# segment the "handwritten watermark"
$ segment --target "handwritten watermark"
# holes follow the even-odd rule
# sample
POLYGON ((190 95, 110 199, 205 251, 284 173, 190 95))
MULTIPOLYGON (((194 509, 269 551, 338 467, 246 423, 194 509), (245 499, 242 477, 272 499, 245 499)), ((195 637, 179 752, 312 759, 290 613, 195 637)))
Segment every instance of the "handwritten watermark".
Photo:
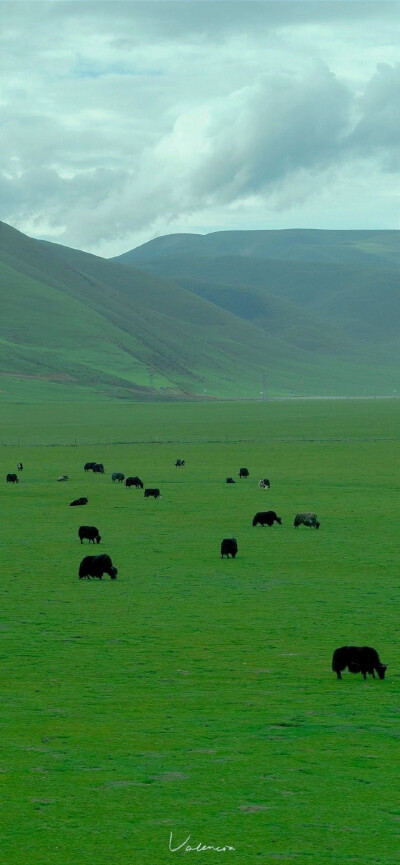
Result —
POLYGON ((176 846, 172 845, 178 842, 173 842, 173 833, 170 831, 169 846, 169 850, 172 852, 176 852, 180 851, 185 852, 202 852, 210 850, 221 852, 234 851, 236 847, 226 844, 222 846, 203 844, 200 841, 195 847, 188 844, 192 835, 188 835, 186 839, 176 846))

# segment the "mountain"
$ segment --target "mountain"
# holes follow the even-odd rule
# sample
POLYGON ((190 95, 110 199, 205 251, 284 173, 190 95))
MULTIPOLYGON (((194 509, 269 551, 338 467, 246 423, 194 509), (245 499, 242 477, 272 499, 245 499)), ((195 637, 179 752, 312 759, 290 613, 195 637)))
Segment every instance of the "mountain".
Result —
MULTIPOLYGON (((305 263, 303 270, 287 261, 257 259, 246 253, 237 253, 240 238, 225 235, 251 235, 259 232, 224 233, 224 243, 235 247, 236 255, 221 255, 214 235, 214 256, 182 251, 181 243, 202 245, 202 236, 179 235, 179 251, 173 239, 160 238, 117 260, 108 260, 56 244, 32 239, 3 223, 0 227, 0 262, 2 318, 1 344, 3 361, 2 389, 6 391, 11 381, 41 384, 52 382, 46 393, 64 392, 65 399, 98 395, 143 399, 212 397, 259 397, 266 383, 269 395, 294 393, 303 395, 391 393, 397 386, 397 372, 394 367, 397 348, 393 333, 396 245, 386 236, 373 256, 382 291, 386 292, 373 353, 367 335, 376 314, 371 266, 364 263, 364 282, 358 280, 354 300, 360 312, 360 327, 344 331, 339 287, 331 296, 324 285, 325 302, 320 304, 311 276, 322 280, 331 266, 323 262, 305 263), (302 272, 303 290, 300 298, 294 279, 295 271, 302 272), (261 265, 271 270, 266 284, 261 265), (175 253, 154 255, 154 251, 169 249, 175 253), (386 254, 392 270, 381 261, 386 254), (127 256, 138 260, 127 266, 127 256), (322 272, 309 271, 315 265, 322 272)), ((351 278, 346 265, 338 264, 337 279, 351 278)), ((352 263, 353 277, 362 267, 352 263)), ((251 238, 247 237, 245 249, 249 250, 251 238)), ((337 285, 332 275, 331 287, 337 285)))
POLYGON ((399 327, 400 315, 399 273, 400 269, 399 231, 334 231, 292 230, 290 231, 218 232, 208 235, 175 235, 158 238, 115 259, 127 265, 138 264, 150 272, 173 280, 184 288, 264 330, 268 337, 278 335, 294 348, 312 352, 319 367, 330 357, 333 373, 338 363, 346 364, 345 381, 336 384, 337 392, 353 383, 357 393, 369 383, 368 393, 375 391, 376 376, 383 373, 378 392, 397 391, 400 355, 399 327))
POLYGON ((322 262, 334 264, 349 264, 400 268, 400 254, 399 231, 370 230, 366 231, 347 231, 304 229, 292 229, 288 230, 228 231, 214 232, 206 235, 192 234, 175 234, 157 238, 117 257, 119 261, 126 263, 137 263, 172 256, 186 256, 210 258, 225 256, 239 256, 249 258, 285 261, 322 262))

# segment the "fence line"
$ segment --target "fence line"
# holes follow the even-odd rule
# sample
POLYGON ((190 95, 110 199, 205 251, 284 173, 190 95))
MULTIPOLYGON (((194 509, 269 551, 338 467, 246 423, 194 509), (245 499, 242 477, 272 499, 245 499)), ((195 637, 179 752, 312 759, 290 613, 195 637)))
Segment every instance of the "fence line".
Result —
POLYGON ((294 442, 313 443, 340 443, 393 442, 399 441, 399 437, 370 436, 366 435, 361 437, 311 437, 300 436, 272 437, 264 436, 257 438, 245 438, 229 439, 225 437, 213 439, 206 438, 190 439, 147 439, 120 441, 106 441, 90 439, 72 442, 62 441, 58 442, 17 440, 1 442, 1 446, 17 448, 26 447, 46 447, 50 448, 57 447, 72 448, 93 446, 110 447, 132 445, 182 445, 189 446, 205 444, 223 444, 227 445, 244 444, 253 444, 265 442, 272 443, 290 443, 294 442))

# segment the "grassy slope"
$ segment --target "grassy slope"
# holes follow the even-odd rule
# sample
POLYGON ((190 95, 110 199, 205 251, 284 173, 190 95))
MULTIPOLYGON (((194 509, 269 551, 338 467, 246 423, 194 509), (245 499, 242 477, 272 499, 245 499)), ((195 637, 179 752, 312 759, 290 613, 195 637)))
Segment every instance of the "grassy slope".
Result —
POLYGON ((151 258, 155 258, 184 255, 195 257, 241 256, 258 259, 262 258, 285 261, 320 262, 343 264, 391 267, 400 268, 399 231, 333 231, 292 229, 294 230, 242 231, 215 232, 205 235, 179 234, 157 238, 116 258, 127 263, 144 262, 151 258))
MULTIPOLYGON (((231 396, 259 396, 263 374, 267 375, 269 393, 391 393, 397 386, 393 349, 373 341, 375 353, 371 357, 371 340, 363 347, 363 324, 356 340, 353 333, 342 333, 343 316, 328 307, 316 311, 317 302, 309 300, 313 310, 302 309, 297 297, 278 297, 279 287, 267 293, 258 285, 237 286, 233 303, 231 285, 214 285, 209 292, 190 279, 180 285, 170 280, 54 244, 30 240, 6 225, 1 229, 5 315, 4 346, 5 366, 9 371, 43 375, 55 372, 64 377, 66 388, 70 379, 103 392, 160 395, 162 387, 176 392, 231 396), (150 371, 155 389, 148 388, 150 371)), ((241 258, 231 263, 232 282, 246 264, 250 280, 261 263, 241 258)), ((387 294, 387 310, 381 324, 392 320, 392 298, 387 294)), ((365 287, 357 285, 359 307, 365 308, 365 287)), ((202 259, 195 264, 199 274, 210 267, 209 262, 202 259)), ((373 293, 370 302, 370 320, 374 319, 375 303, 373 293)), ((304 282, 310 276, 307 264, 304 282)))
POLYGON ((388 340, 397 344, 398 319, 400 311, 399 273, 393 270, 351 265, 314 263, 266 261, 237 256, 193 259, 189 256, 150 259, 145 266, 152 272, 171 278, 193 291, 209 298, 223 306, 228 303, 234 288, 234 313, 251 320, 265 317, 267 323, 270 316, 269 305, 274 304, 276 310, 280 309, 278 321, 292 320, 297 314, 300 327, 307 321, 317 331, 323 327, 327 334, 338 334, 338 328, 351 338, 379 342, 388 340))
POLYGON ((289 389, 297 376, 301 388, 319 389, 325 372, 315 371, 312 354, 305 351, 301 355, 277 336, 266 342, 260 329, 174 285, 144 273, 76 251, 30 240, 6 226, 2 229, 5 303, 12 303, 13 292, 20 293, 19 304, 6 336, 15 339, 9 346, 9 368, 16 370, 22 353, 27 364, 31 361, 34 369, 62 370, 84 384, 88 383, 119 386, 132 380, 141 385, 150 368, 155 374, 157 387, 168 385, 201 392, 206 387, 209 393, 244 394, 249 386, 258 395, 261 368, 270 371, 270 388, 289 389), (29 346, 26 307, 30 310, 37 307, 40 311, 33 321, 32 334, 33 346, 29 346), (69 339, 68 324, 75 328, 72 343, 69 339), (27 305, 23 301, 23 291, 27 291, 27 305), (66 307, 59 316, 56 309, 66 307), (47 309, 51 318, 47 326, 47 309))
MULTIPOLYGON (((397 530, 393 465, 399 434, 397 401, 337 403, 176 405, 115 404, 35 410, 13 405, 4 415, 7 441, 21 437, 20 446, 3 448, 2 478, 21 458, 25 466, 19 486, 2 486, 9 523, 3 549, 1 655, 4 684, 2 704, 3 747, 0 764, 7 794, 2 813, 2 853, 7 865, 35 865, 82 862, 165 865, 170 830, 178 844, 190 834, 193 844, 232 844, 237 851, 225 855, 242 864, 298 861, 299 865, 394 865, 398 811, 392 794, 397 787, 396 741, 400 646, 397 634, 397 530), (339 683, 329 668, 334 647, 351 642, 376 646, 388 668, 385 682, 346 674, 339 683), (76 530, 82 522, 99 526, 103 537, 102 550, 111 554, 119 569, 117 582, 78 582, 77 565, 90 548, 80 546, 76 530), (110 482, 114 470, 141 474, 146 483, 160 485, 163 499, 155 503, 110 482), (251 518, 260 507, 275 507, 284 523, 271 529, 252 529, 251 518), (315 509, 321 520, 320 532, 292 529, 293 514, 300 509, 315 509), (236 561, 219 559, 220 539, 235 534, 240 550, 236 561), (71 442, 78 430, 78 447, 27 447, 28 427, 39 442, 71 442), (106 476, 85 475, 81 468, 88 458, 104 461, 106 476), (231 487, 223 482, 242 465, 249 466, 250 478, 231 487), (87 492, 88 507, 70 510, 67 502, 87 492), (271 491, 259 491, 256 479, 271 476, 271 491), (54 482, 61 470, 71 475, 68 486, 54 482), (187 459, 184 471, 173 468, 177 455, 187 459), (131 438, 144 444, 106 444, 131 438)), ((222 854, 206 851, 207 862, 219 862, 222 854)))

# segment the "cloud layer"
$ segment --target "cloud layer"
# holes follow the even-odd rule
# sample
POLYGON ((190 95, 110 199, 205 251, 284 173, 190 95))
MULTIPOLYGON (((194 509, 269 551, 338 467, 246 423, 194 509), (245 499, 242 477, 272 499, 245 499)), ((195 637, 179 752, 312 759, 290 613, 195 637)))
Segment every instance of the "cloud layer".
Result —
POLYGON ((340 2, 244 2, 188 0, 156 2, 84 2, 0 3, 3 25, 2 63, 1 218, 28 233, 105 255, 117 254, 158 234, 238 228, 399 228, 398 203, 394 192, 400 165, 400 65, 398 59, 400 4, 340 2))

